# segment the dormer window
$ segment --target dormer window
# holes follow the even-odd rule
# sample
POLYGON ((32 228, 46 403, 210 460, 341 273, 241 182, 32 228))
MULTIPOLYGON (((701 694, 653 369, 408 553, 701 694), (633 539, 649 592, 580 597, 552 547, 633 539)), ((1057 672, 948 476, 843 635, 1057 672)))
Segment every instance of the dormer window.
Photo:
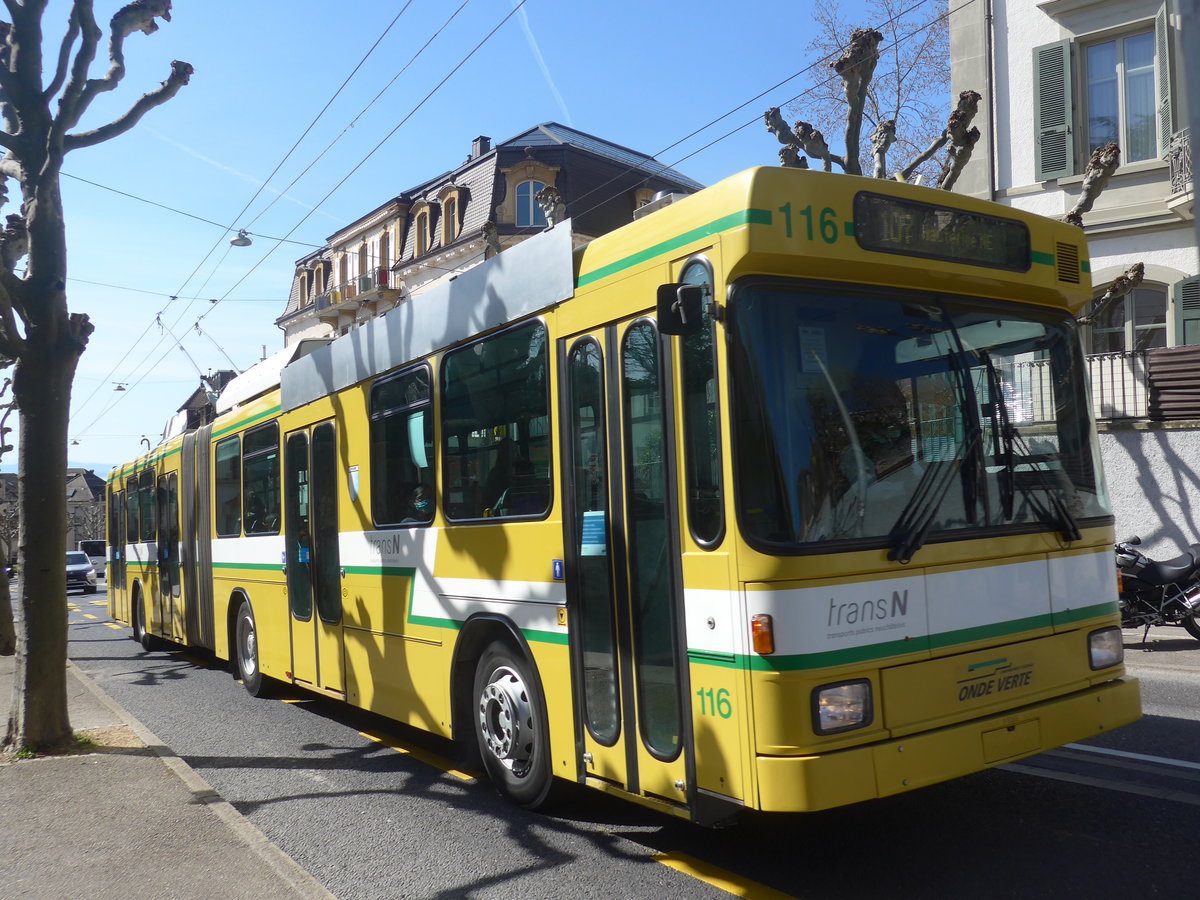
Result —
POLYGON ((429 249, 429 221, 430 217, 428 209, 424 209, 418 213, 414 221, 415 233, 415 248, 414 253, 415 257, 420 257, 427 253, 429 249))
POLYGON ((520 183, 517 187, 516 204, 516 225, 524 227, 545 227, 547 223, 544 213, 536 200, 536 194, 546 186, 543 182, 535 180, 529 180, 520 183))

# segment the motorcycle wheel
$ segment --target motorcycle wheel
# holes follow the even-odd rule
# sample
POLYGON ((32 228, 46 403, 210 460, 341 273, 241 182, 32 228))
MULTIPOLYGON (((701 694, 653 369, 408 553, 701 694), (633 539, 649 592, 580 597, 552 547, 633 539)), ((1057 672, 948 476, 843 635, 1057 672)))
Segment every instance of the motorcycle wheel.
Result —
POLYGON ((1184 618, 1181 623, 1183 626, 1192 637, 1200 641, 1200 621, 1197 621, 1197 613, 1193 612, 1184 618))

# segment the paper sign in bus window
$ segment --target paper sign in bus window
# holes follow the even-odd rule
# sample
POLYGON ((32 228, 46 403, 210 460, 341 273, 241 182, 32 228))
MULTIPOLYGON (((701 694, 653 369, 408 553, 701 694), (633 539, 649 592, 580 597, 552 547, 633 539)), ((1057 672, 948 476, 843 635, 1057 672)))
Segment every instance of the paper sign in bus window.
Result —
POLYGON ((808 373, 820 373, 823 367, 828 365, 826 338, 824 329, 816 327, 799 326, 798 330, 799 346, 801 358, 801 371, 808 373))
POLYGON ((580 552, 582 556, 606 556, 606 528, 605 513, 602 509, 598 511, 587 511, 583 513, 583 517, 580 552))

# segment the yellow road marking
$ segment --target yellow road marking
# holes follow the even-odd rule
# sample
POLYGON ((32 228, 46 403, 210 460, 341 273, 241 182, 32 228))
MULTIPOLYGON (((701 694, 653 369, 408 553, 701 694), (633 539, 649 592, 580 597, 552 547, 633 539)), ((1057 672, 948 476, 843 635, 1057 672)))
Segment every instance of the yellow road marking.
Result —
POLYGON ((84 613, 83 616, 84 618, 92 620, 96 620, 98 617, 94 615, 84 613))
POLYGON ((477 776, 454 768, 449 761, 439 756, 419 749, 407 747, 398 743, 392 739, 364 732, 359 732, 360 735, 372 741, 382 744, 399 753, 411 756, 419 761, 439 769, 461 780, 468 782, 473 782, 477 781, 477 776))
POLYGON ((107 606, 107 600, 95 600, 90 602, 91 605, 107 606))
POLYGON ((724 891, 734 896, 754 900, 796 900, 793 896, 773 889, 737 875, 705 862, 678 852, 656 853, 654 859, 666 866, 724 891))
POLYGON ((123 626, 116 623, 109 622, 105 623, 105 626, 115 630, 123 630, 123 626))

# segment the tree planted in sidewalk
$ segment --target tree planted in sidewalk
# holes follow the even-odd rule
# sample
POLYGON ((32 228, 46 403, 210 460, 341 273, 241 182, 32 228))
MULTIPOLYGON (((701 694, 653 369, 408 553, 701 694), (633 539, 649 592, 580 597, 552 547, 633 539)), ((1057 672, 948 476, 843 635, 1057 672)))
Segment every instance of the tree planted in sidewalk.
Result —
POLYGON ((93 327, 86 314, 69 311, 66 292, 67 254, 60 175, 66 153, 103 143, 128 131, 151 109, 169 100, 188 82, 193 67, 175 60, 165 81, 133 102, 125 113, 105 124, 81 128, 82 120, 96 97, 119 87, 125 75, 125 42, 135 31, 149 35, 158 30, 158 19, 170 21, 171 0, 140 0, 121 7, 109 21, 106 71, 92 78, 91 70, 104 40, 91 0, 73 0, 57 47, 44 37, 43 21, 49 0, 3 0, 7 15, 0 23, 0 207, 9 209, 0 238, 0 356, 11 364, 13 398, 19 417, 20 586, 18 596, 24 625, 16 643, 16 675, 12 707, 3 743, 16 750, 65 746, 72 738, 66 695, 67 614, 65 568, 67 429, 72 381, 93 327), (19 198, 10 193, 10 184, 19 189, 19 198))

